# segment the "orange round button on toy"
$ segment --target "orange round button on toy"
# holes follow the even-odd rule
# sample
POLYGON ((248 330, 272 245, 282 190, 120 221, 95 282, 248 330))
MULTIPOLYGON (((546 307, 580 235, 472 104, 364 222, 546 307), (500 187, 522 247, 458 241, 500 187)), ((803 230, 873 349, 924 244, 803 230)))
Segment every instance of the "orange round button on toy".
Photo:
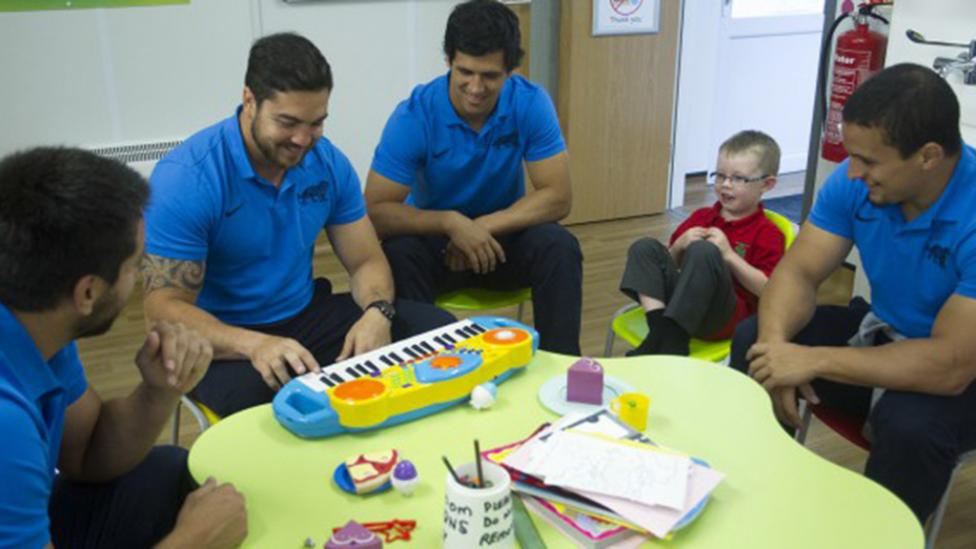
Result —
POLYGON ((439 356, 432 359, 430 364, 432 368, 439 369, 449 369, 459 367, 462 363, 462 358, 455 356, 439 356))
POLYGON ((333 395, 341 400, 354 401, 367 400, 383 393, 386 389, 385 385, 381 382, 373 379, 366 379, 362 378, 345 382, 337 386, 333 391, 333 395))
POLYGON ((498 328, 489 331, 484 334, 484 340, 489 343, 501 345, 509 345, 519 343, 525 340, 529 337, 527 332, 521 329, 509 328, 498 328))

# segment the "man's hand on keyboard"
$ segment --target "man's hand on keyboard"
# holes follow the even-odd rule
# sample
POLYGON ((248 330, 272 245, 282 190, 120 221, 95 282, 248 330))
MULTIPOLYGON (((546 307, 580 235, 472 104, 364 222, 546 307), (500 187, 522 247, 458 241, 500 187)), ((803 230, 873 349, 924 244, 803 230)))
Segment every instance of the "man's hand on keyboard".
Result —
POLYGON ((312 354, 307 349, 294 339, 268 335, 264 335, 249 356, 253 366, 257 369, 268 386, 276 390, 286 384, 291 378, 288 368, 300 375, 310 371, 316 371, 321 368, 312 354))
POLYGON ((338 362, 378 348, 391 343, 391 322, 376 309, 367 309, 359 320, 351 327, 346 336, 343 347, 336 360, 338 362))

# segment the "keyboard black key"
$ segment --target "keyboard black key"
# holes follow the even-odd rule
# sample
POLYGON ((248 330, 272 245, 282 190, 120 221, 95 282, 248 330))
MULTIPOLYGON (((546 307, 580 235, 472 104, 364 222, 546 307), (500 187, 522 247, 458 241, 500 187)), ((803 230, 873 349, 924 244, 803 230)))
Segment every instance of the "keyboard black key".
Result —
POLYGON ((391 360, 387 355, 380 355, 379 360, 386 364, 388 366, 392 366, 396 364, 396 363, 391 360))
POLYGON ((397 364, 403 363, 403 359, 397 354, 393 352, 390 353, 390 358, 391 358, 397 362, 397 364))
POLYGON ((420 345, 425 349, 426 353, 435 353, 436 349, 426 341, 422 341, 420 345))
POLYGON ((381 372, 380 368, 377 367, 372 361, 368 360, 365 362, 365 366, 370 370, 371 375, 379 375, 381 372))
POLYGON ((487 329, 482 326, 478 324, 472 324, 470 327, 478 333, 483 333, 487 331, 487 329))
POLYGON ((450 334, 446 333, 441 336, 446 340, 452 345, 457 343, 457 339, 456 341, 450 334))
POLYGON ((363 375, 370 375, 370 373, 368 369, 362 364, 356 364, 355 366, 356 370, 360 372, 363 375))
POLYGON ((337 384, 341 384, 345 381, 342 377, 335 373, 331 373, 330 375, 329 373, 330 378, 337 384))
POLYGON ((465 327, 461 329, 470 337, 474 337, 478 335, 478 334, 479 333, 469 326, 465 326, 465 327))
POLYGON ((417 353, 417 356, 423 356, 427 354, 427 351, 423 350, 425 349, 419 345, 415 344, 410 347, 410 348, 413 352, 417 353))
POLYGON ((450 345, 447 341, 440 336, 436 336, 433 338, 435 342, 439 344, 441 347, 448 348, 450 345))
POLYGON ((465 339, 469 337, 461 328, 455 330, 455 333, 459 335, 461 339, 465 339))
POLYGON ((406 347, 402 349, 402 353, 403 352, 413 359, 417 359, 421 356, 420 355, 416 353, 408 347, 406 347))
POLYGON ((354 378, 358 378, 362 375, 360 373, 356 371, 353 367, 347 367, 346 370, 347 373, 354 378))
POLYGON ((325 384, 330 388, 335 386, 335 382, 334 384, 326 375, 323 375, 318 376, 318 377, 321 382, 325 384))

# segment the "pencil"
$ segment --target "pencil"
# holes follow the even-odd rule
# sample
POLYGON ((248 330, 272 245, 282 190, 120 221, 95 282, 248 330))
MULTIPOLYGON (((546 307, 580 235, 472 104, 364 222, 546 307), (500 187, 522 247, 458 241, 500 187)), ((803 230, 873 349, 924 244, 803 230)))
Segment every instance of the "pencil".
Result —
POLYGON ((477 439, 474 440, 475 454, 475 459, 477 474, 477 487, 484 487, 485 485, 483 475, 480 452, 480 448, 479 443, 477 439))
POLYGON ((460 485, 464 485, 461 480, 458 476, 448 460, 446 456, 442 456, 443 461, 447 468, 449 472, 456 482, 460 485))

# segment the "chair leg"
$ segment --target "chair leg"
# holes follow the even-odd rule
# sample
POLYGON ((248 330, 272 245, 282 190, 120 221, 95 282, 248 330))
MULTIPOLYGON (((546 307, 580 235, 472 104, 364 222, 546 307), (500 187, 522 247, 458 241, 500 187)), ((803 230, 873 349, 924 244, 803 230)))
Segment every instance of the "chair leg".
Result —
POLYGON ((518 305, 517 310, 517 321, 522 322, 523 315, 524 309, 524 302, 520 302, 518 305))
POLYGON ((196 404, 192 400, 185 396, 182 396, 181 401, 182 405, 186 406, 188 410, 192 413, 198 424, 201 433, 210 427, 210 422, 196 404))
POLYGON ((615 335, 612 326, 608 329, 604 352, 604 357, 610 358, 612 355, 613 348, 615 340, 615 335))
POLYGON ((171 444, 175 446, 179 446, 179 437, 181 414, 181 404, 178 403, 174 411, 172 422, 172 431, 171 444))
POLYGON ((958 461, 952 472, 948 483, 936 509, 933 513, 926 534, 925 549, 933 549, 942 523, 943 516, 947 506, 952 485, 957 472, 962 463, 958 461))
POLYGON ((799 405, 801 409, 801 424, 794 434, 794 439, 802 445, 805 445, 805 441, 807 436, 811 420, 812 410, 809 404, 804 400, 800 400, 799 405))

